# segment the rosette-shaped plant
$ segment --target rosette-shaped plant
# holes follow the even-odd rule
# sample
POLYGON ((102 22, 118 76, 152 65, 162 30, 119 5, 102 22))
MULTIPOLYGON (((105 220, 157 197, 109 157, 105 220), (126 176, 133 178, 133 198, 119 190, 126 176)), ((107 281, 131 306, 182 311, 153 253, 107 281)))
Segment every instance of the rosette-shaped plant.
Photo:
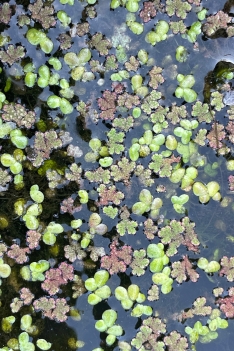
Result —
POLYGON ((116 337, 118 337, 122 335, 123 334, 123 330, 121 326, 115 324, 116 318, 117 320, 117 314, 115 310, 110 309, 105 311, 102 315, 102 319, 97 321, 95 325, 95 327, 98 331, 107 333, 108 335, 106 338, 106 342, 108 346, 111 346, 116 341, 116 337))
POLYGON ((21 162, 17 161, 17 159, 12 155, 7 153, 3 153, 1 156, 0 161, 1 159, 1 164, 5 167, 9 167, 11 172, 16 175, 17 175, 21 172, 23 168, 21 162))
POLYGON ((131 313, 131 316, 138 318, 142 316, 143 314, 148 316, 152 315, 153 311, 152 307, 150 306, 139 304, 137 304, 133 309, 131 313))
POLYGON ((100 222, 103 221, 98 213, 92 213, 89 218, 89 220, 88 224, 90 229, 89 228, 89 232, 86 232, 83 236, 81 243, 82 248, 86 248, 89 244, 91 240, 94 236, 95 234, 100 235, 104 235, 107 231, 108 229, 106 225, 100 222))
POLYGON ((39 189, 38 185, 34 184, 36 185, 31 186, 30 191, 30 196, 33 201, 35 201, 35 203, 31 205, 27 208, 26 214, 23 217, 24 222, 25 220, 25 224, 28 229, 33 230, 37 229, 39 225, 39 222, 37 218, 42 212, 42 206, 41 204, 44 200, 44 195, 39 189))
POLYGON ((153 273, 157 273, 162 271, 164 266, 168 264, 169 263, 169 259, 167 255, 165 254, 164 249, 164 245, 161 243, 157 243, 159 244, 149 244, 147 248, 147 255, 148 257, 153 259, 150 264, 150 271, 153 273))
POLYGON ((209 262, 206 258, 202 257, 198 259, 197 265, 198 267, 203 270, 207 273, 214 273, 220 270, 220 264, 216 261, 213 260, 209 262))
POLYGON ((186 35, 188 40, 193 43, 197 40, 197 36, 201 33, 201 22, 198 21, 194 22, 191 26, 189 30, 188 29, 186 35))
POLYGON ((34 29, 36 28, 30 28, 26 34, 26 36, 27 40, 33 45, 37 45, 39 44, 43 52, 44 52, 47 54, 49 54, 53 49, 53 42, 47 37, 45 33, 40 30, 34 29))
POLYGON ((221 195, 219 191, 220 187, 220 186, 216 181, 212 181, 206 184, 206 185, 201 182, 195 182, 193 185, 193 191, 194 195, 198 196, 201 203, 205 203, 209 202, 210 198, 211 198, 216 201, 220 201, 221 197, 221 195))
POLYGON ((115 290, 115 295, 116 299, 120 301, 123 308, 126 310, 130 309, 133 305, 135 301, 139 303, 140 303, 144 302, 146 298, 144 294, 140 292, 140 291, 139 287, 135 284, 131 284, 126 290, 123 286, 118 286, 115 290))
POLYGON ((162 207, 163 203, 161 199, 160 198, 156 198, 154 199, 149 190, 145 189, 144 189, 140 192, 139 196, 139 200, 141 201, 135 203, 132 208, 132 211, 134 214, 141 215, 146 212, 149 212, 150 210, 150 216, 153 218, 157 218, 157 217, 159 214, 160 208, 162 207))
POLYGON ((44 281, 45 279, 44 272, 49 269, 50 265, 48 261, 44 260, 40 260, 37 262, 31 262, 29 266, 28 265, 21 268, 20 273, 23 279, 27 281, 44 281))
POLYGON ((195 83, 195 79, 194 79, 193 75, 188 75, 184 76, 183 74, 178 74, 177 76, 177 80, 179 84, 179 88, 178 86, 175 91, 175 96, 178 98, 182 98, 187 102, 193 102, 197 99, 197 95, 196 92, 192 89, 191 89, 195 83))
POLYGON ((85 286, 87 290, 92 292, 88 297, 88 303, 91 305, 95 305, 104 300, 110 297, 111 293, 110 289, 106 284, 109 278, 109 273, 105 270, 101 270, 96 272, 93 278, 88 278, 85 282, 85 286))
POLYGON ((181 181, 181 189, 187 191, 189 191, 191 188, 192 184, 193 184, 195 179, 197 178, 198 174, 197 168, 191 166, 187 168, 186 167, 185 173, 181 181))
POLYGON ((179 196, 175 196, 175 195, 171 197, 171 201, 176 212, 182 214, 186 212, 186 210, 184 206, 183 205, 188 202, 189 198, 190 197, 186 194, 183 194, 179 196))
POLYGON ((164 294, 168 294, 172 289, 173 280, 174 279, 170 278, 171 269, 169 267, 165 267, 162 271, 163 272, 155 273, 153 274, 152 279, 155 284, 160 285, 161 285, 161 292, 164 294))
MULTIPOLYGON (((187 326, 185 329, 185 332, 189 335, 189 339, 192 344, 196 343, 199 339, 200 336, 205 336, 209 333, 209 329, 207 326, 203 326, 201 322, 199 321, 198 321, 194 324, 193 328, 187 326)), ((217 335, 214 339, 219 335, 216 333, 217 335)))
POLYGON ((161 145, 163 145, 165 141, 165 137, 163 134, 159 134, 154 137, 152 132, 151 130, 147 130, 139 140, 137 140, 133 139, 133 143, 131 147, 129 149, 129 156, 132 161, 137 161, 139 157, 145 157, 149 155, 152 150, 154 152, 159 150, 161 145))
POLYGON ((47 245, 51 245, 51 246, 55 244, 56 240, 56 236, 64 231, 63 226, 59 224, 54 222, 50 222, 48 226, 46 228, 43 234, 42 238, 45 244, 47 245))
POLYGON ((145 38, 146 42, 149 43, 154 46, 156 43, 161 41, 166 40, 168 31, 169 31, 169 25, 166 21, 162 20, 159 20, 155 28, 155 31, 151 31, 148 33, 147 34, 145 38))

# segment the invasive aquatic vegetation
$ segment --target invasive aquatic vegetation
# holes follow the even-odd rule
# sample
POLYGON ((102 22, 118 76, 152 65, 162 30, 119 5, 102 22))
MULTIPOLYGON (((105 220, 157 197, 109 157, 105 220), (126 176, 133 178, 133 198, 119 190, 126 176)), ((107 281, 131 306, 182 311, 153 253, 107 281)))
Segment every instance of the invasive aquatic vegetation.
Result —
POLYGON ((0 343, 0 350, 33 351, 36 347, 42 350, 71 350, 83 347, 95 351, 118 348, 125 351, 135 349, 186 350, 217 338, 223 346, 222 330, 228 327, 228 319, 234 316, 233 288, 234 270, 232 247, 233 238, 232 231, 234 177, 233 172, 234 113, 232 105, 233 65, 229 60, 228 44, 234 35, 230 1, 222 8, 210 1, 204 6, 199 0, 154 1, 112 0, 108 4, 91 0, 81 1, 65 0, 2 3, 0 9, 0 68, 2 85, 0 95, 0 178, 1 208, 0 221, 1 239, 0 244, 1 314, 3 339, 0 343), (198 292, 207 296, 208 306, 203 296, 190 300, 198 292), (230 37, 219 43, 218 36, 230 37), (60 329, 66 337, 60 341, 60 329), (217 58, 223 61, 217 65, 217 58))

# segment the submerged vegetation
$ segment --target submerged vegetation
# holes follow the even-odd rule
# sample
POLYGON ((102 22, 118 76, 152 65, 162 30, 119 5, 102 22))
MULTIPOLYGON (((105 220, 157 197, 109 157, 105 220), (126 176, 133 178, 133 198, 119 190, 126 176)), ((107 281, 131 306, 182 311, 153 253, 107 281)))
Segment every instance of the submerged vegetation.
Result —
POLYGON ((217 349, 228 350, 228 332, 233 326, 230 320, 234 317, 233 191, 234 187, 234 125, 233 0, 215 2, 195 0, 50 0, 14 1, 0 3, 0 140, 0 318, 1 322, 0 351, 69 350, 105 351, 113 350, 168 351, 203 350, 202 344, 217 343, 217 349))

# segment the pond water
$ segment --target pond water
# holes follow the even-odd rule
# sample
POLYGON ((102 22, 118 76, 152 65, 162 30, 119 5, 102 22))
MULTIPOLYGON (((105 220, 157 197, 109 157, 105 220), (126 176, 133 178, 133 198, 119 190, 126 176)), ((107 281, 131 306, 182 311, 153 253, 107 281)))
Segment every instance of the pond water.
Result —
POLYGON ((1 69, 0 112, 0 280, 1 284, 0 307, 1 330, 0 335, 0 350, 32 351, 36 350, 133 351, 232 350, 234 306, 234 235, 233 226, 234 204, 234 118, 233 85, 234 81, 233 16, 234 1, 166 0, 143 1, 131 0, 26 0, 18 1, 0 2, 0 65, 1 69))

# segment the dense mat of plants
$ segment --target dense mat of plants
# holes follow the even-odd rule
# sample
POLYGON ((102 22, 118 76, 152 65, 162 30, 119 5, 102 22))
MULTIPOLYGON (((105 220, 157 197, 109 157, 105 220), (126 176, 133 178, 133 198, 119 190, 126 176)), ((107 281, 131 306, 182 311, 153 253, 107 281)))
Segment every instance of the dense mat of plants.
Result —
POLYGON ((142 1, 132 0, 91 0, 13 1, 0 4, 0 76, 1 80, 0 99, 0 280, 1 284, 0 309, 1 328, 0 337, 0 351, 71 350, 81 348, 88 351, 131 350, 177 351, 205 349, 203 344, 213 343, 217 349, 228 350, 234 312, 233 198, 234 184, 234 94, 232 88, 234 80, 232 53, 234 31, 233 18, 233 1, 167 0, 142 1))

